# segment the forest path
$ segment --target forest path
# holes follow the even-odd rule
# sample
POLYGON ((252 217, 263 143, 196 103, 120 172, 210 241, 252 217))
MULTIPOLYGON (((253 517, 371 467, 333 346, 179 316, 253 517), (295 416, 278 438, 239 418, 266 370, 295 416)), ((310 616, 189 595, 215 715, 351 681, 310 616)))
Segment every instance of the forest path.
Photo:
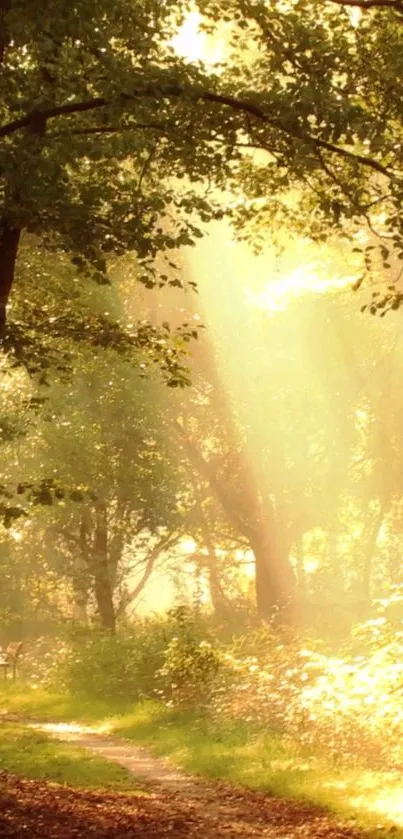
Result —
POLYGON ((300 837, 344 839, 357 839, 364 835, 350 826, 343 824, 324 810, 304 803, 272 797, 246 789, 234 788, 223 782, 208 782, 182 772, 166 759, 155 757, 146 749, 97 729, 79 725, 30 723, 34 727, 66 742, 71 742, 126 767, 150 794, 144 797, 125 793, 88 792, 40 782, 6 778, 2 791, 2 802, 4 807, 4 788, 11 801, 7 810, 10 832, 5 831, 0 814, 0 836, 9 839, 23 836, 68 839, 91 834, 100 839, 161 839, 168 836, 178 839, 222 839, 266 837, 272 839, 296 839, 300 837), (18 823, 13 818, 19 812, 18 823))

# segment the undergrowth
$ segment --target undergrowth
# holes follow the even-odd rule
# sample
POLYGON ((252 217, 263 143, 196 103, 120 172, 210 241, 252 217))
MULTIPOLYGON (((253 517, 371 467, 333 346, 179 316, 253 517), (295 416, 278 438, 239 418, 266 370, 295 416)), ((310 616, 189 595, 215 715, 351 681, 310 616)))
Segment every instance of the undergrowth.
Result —
POLYGON ((398 591, 388 602, 379 603, 373 618, 355 629, 348 641, 336 651, 313 639, 274 633, 270 627, 255 628, 230 640, 213 631, 200 615, 181 608, 166 617, 136 622, 113 637, 86 628, 63 643, 47 672, 36 679, 36 689, 20 692, 7 686, 2 698, 12 710, 45 718, 85 720, 109 719, 112 730, 149 744, 161 754, 168 754, 191 771, 212 777, 218 777, 284 795, 301 796, 351 813, 357 805, 373 822, 389 813, 391 819, 403 825, 403 807, 396 790, 403 762, 403 621, 401 613, 403 599, 398 591))

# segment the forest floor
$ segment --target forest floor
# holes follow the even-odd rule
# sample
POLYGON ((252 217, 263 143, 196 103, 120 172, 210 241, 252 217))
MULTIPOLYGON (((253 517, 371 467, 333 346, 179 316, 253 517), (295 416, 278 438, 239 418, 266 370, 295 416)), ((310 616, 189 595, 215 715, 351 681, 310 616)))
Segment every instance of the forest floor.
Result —
POLYGON ((144 792, 138 794, 131 792, 90 791, 43 781, 21 779, 0 771, 0 839, 44 839, 75 839, 94 836, 98 839, 181 839, 199 837, 204 839, 265 837, 272 839, 298 839, 303 837, 341 839, 358 839, 369 835, 341 822, 322 808, 290 800, 273 797, 220 782, 208 782, 183 772, 165 759, 153 756, 145 748, 86 726, 41 723, 36 726, 59 739, 73 743, 128 769, 144 792))

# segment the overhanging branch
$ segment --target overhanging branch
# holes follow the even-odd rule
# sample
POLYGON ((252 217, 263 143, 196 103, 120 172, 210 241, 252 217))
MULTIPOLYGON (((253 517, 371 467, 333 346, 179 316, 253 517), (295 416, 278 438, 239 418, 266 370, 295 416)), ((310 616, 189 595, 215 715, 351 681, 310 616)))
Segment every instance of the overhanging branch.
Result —
POLYGON ((403 4, 402 0, 327 0, 340 6, 360 8, 366 10, 366 9, 381 8, 391 9, 399 12, 403 14, 403 4))
POLYGON ((140 579, 134 588, 128 594, 129 602, 133 602, 143 590, 154 568, 155 563, 161 553, 166 551, 180 540, 180 534, 174 534, 172 535, 163 537, 150 551, 147 556, 143 573, 140 579))
POLYGON ((277 120, 272 120, 261 107, 253 103, 228 96, 207 92, 200 94, 199 98, 203 100, 226 105, 234 110, 250 114, 271 127, 276 128, 280 131, 313 147, 326 150, 351 161, 370 168, 388 177, 392 174, 388 167, 371 158, 349 151, 349 150, 309 134, 296 128, 291 129, 277 120))
MULTIPOLYGON (((135 101, 140 98, 184 98, 189 97, 193 102, 202 101, 223 106, 235 111, 252 116, 261 122, 313 148, 326 150, 353 163, 369 168, 390 178, 393 171, 375 159, 355 153, 337 145, 307 133, 297 128, 290 128, 277 119, 271 119, 262 107, 251 101, 209 91, 194 91, 190 88, 186 89, 178 84, 171 85, 148 86, 131 94, 121 94, 117 101, 126 102, 135 101)), ((33 120, 40 118, 44 122, 55 118, 93 111, 115 104, 102 97, 97 97, 93 99, 81 102, 72 102, 39 111, 34 111, 14 121, 0 127, 0 138, 6 137, 25 128, 29 128, 33 120)), ((337 3, 342 0, 332 0, 337 3)))

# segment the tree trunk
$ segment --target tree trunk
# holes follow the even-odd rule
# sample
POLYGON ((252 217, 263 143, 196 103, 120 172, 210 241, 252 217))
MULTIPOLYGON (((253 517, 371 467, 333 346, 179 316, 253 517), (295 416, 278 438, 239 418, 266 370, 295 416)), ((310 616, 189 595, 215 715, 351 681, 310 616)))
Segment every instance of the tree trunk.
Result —
MULTIPOLYGON (((266 506, 260 502, 255 486, 255 495, 256 503, 250 503, 250 497, 245 495, 243 507, 232 492, 230 487, 221 481, 211 464, 203 456, 183 425, 177 419, 175 425, 184 443, 191 462, 203 477, 207 479, 211 487, 233 527, 247 539, 255 557, 255 579, 256 601, 258 613, 263 620, 269 620, 276 626, 295 626, 297 618, 295 582, 287 551, 276 535, 279 526, 270 500, 266 498, 266 506)), ((251 483, 245 478, 245 487, 251 483)), ((253 497, 253 486, 250 495, 253 497)))
POLYGON ((21 229, 9 226, 8 222, 3 222, 0 237, 0 339, 4 336, 6 325, 6 316, 7 306, 14 279, 16 261, 21 233, 21 229))
POLYGON ((380 503, 379 509, 371 526, 364 551, 363 564, 362 592, 367 606, 371 603, 371 588, 372 562, 378 541, 379 533, 383 523, 387 508, 386 500, 380 503))
POLYGON ((262 619, 272 622, 275 627, 293 627, 296 623, 296 610, 295 581, 293 571, 286 552, 270 537, 263 531, 258 532, 251 542, 251 546, 255 557, 255 584, 257 608, 259 614, 262 619))
POLYGON ((228 601, 224 594, 218 569, 217 559, 214 553, 214 558, 209 557, 207 568, 208 569, 209 589, 212 606, 217 617, 223 617, 228 611, 228 601))
POLYGON ((116 621, 112 593, 112 588, 110 578, 108 560, 108 543, 107 512, 105 503, 100 502, 96 505, 95 516, 95 530, 93 555, 94 589, 99 614, 102 626, 114 634, 116 630, 116 621))
POLYGON ((228 602, 225 596, 221 582, 218 561, 215 546, 211 534, 208 520, 203 507, 203 499, 200 487, 196 479, 192 476, 195 496, 197 515, 198 513, 200 527, 204 543, 207 550, 208 558, 206 564, 208 572, 210 597, 213 608, 217 616, 221 616, 225 615, 228 609, 228 602))
POLYGON ((89 596, 90 582, 90 578, 88 566, 84 566, 80 557, 80 566, 73 569, 72 580, 72 592, 73 598, 72 617, 78 622, 84 624, 88 624, 88 616, 87 609, 89 596))

